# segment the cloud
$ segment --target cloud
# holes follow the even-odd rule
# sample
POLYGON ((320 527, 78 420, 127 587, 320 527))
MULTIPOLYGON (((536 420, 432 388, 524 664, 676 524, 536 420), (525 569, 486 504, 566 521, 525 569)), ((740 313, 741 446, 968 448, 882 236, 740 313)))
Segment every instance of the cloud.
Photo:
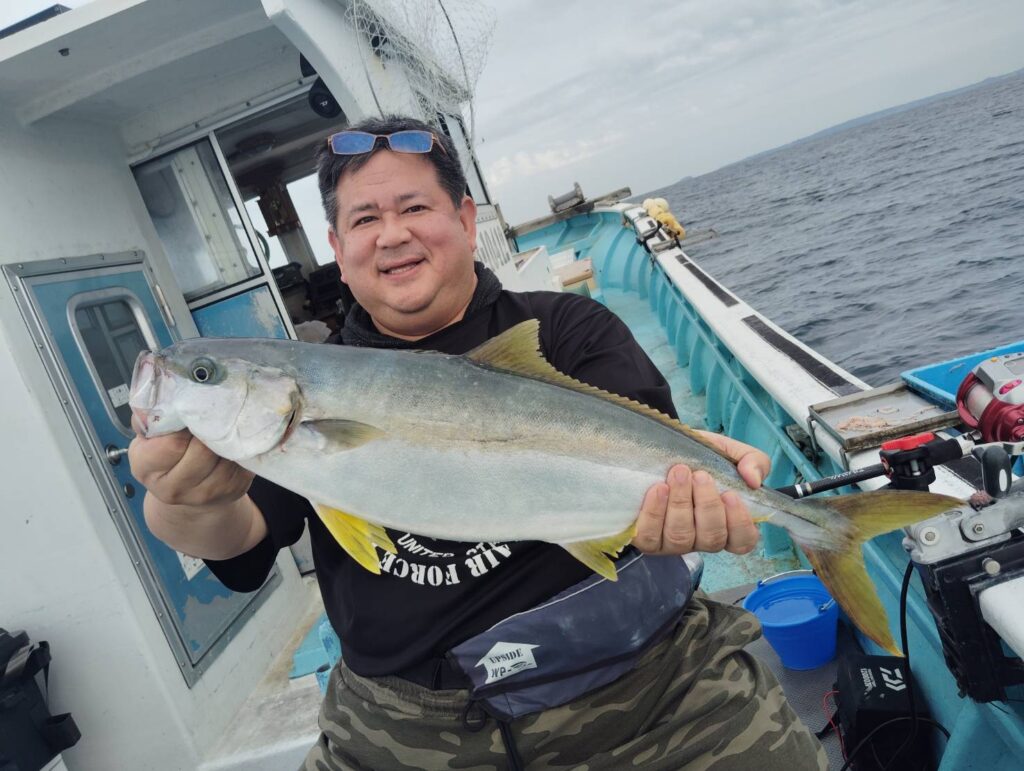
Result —
POLYGON ((570 143, 561 143, 543 150, 518 152, 510 156, 502 156, 488 165, 485 171, 488 185, 496 189, 505 185, 512 179, 529 177, 576 164, 612 149, 622 142, 624 135, 620 132, 610 132, 592 139, 578 139, 570 143))

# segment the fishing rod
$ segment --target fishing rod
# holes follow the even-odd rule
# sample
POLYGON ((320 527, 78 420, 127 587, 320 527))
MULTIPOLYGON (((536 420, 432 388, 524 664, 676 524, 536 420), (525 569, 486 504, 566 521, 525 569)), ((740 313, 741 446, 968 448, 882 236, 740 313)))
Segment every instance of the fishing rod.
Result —
POLYGON ((919 490, 926 491, 936 478, 935 467, 958 460, 968 455, 974 455, 980 463, 984 491, 994 498, 1004 497, 1008 492, 1012 477, 1011 470, 1014 456, 1024 454, 1024 442, 979 442, 980 437, 975 432, 947 439, 939 438, 931 431, 882 443, 880 450, 881 462, 864 468, 775 488, 779 492, 793 498, 800 498, 883 476, 888 478, 892 489, 919 490))
POLYGON ((1011 469, 1014 457, 1024 455, 1024 352, 989 357, 978 363, 960 384, 955 397, 956 409, 969 432, 947 439, 940 439, 930 432, 884 442, 880 449, 881 463, 812 481, 788 485, 775 490, 794 498, 799 498, 882 476, 887 476, 893 489, 926 490, 935 479, 934 467, 953 462, 971 454, 980 462, 983 489, 992 499, 1007 496, 1012 479, 1011 469))

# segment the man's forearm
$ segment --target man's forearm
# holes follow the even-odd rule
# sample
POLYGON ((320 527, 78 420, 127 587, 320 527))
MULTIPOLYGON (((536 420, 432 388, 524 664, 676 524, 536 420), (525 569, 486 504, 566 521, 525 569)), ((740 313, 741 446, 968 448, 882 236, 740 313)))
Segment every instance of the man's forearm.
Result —
POLYGON ((215 507, 204 507, 166 504, 148 492, 144 501, 144 511, 147 525, 154 535, 173 549, 198 558, 225 560, 245 553, 261 542, 268 532, 265 519, 248 494, 231 503, 215 507))

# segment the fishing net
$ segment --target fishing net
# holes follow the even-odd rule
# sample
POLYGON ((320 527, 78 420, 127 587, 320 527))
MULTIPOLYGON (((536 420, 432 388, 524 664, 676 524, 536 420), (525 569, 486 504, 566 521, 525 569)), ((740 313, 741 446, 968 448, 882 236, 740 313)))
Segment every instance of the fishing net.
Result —
POLYGON ((484 66, 495 24, 495 13, 477 0, 351 0, 350 19, 356 31, 367 79, 379 111, 383 114, 409 103, 411 97, 429 122, 436 123, 445 115, 469 119, 468 134, 472 137, 474 129, 473 102, 474 89, 484 66), (395 66, 401 67, 405 74, 405 79, 390 77, 388 69, 395 66))

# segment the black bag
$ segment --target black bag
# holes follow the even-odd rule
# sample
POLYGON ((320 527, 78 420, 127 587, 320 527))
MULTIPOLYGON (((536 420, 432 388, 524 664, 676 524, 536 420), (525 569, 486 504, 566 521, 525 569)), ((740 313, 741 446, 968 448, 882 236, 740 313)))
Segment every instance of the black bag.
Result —
POLYGON ((507 721, 566 703, 613 681, 633 668, 647 650, 671 633, 680 620, 700 580, 700 568, 679 557, 643 555, 632 551, 617 562, 618 580, 615 584, 595 574, 534 608, 511 616, 447 652, 448 661, 470 681, 470 699, 499 720, 507 721))
POLYGON ((37 771, 58 754, 78 742, 81 734, 70 713, 51 716, 35 676, 42 670, 47 689, 49 665, 51 658, 48 643, 43 641, 33 645, 24 631, 9 633, 0 627, 0 771, 37 771))

